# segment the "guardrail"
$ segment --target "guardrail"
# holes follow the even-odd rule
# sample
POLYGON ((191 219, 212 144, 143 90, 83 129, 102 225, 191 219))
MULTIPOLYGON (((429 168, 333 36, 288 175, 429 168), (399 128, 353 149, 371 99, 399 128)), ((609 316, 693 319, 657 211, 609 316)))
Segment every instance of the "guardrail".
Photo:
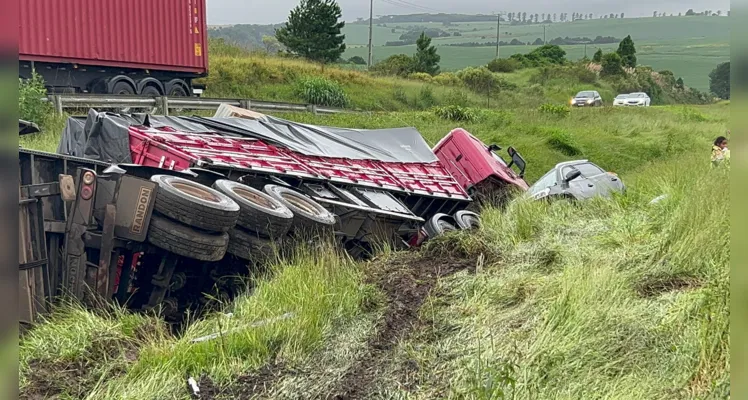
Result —
POLYGON ((157 110, 164 115, 169 115, 169 109, 206 110, 215 110, 222 104, 226 104, 257 111, 311 112, 315 114, 334 114, 354 111, 332 108, 322 107, 311 104, 260 101, 251 99, 232 99, 216 98, 182 97, 170 98, 166 96, 153 97, 143 96, 83 94, 63 94, 59 95, 50 95, 43 100, 51 102, 56 112, 61 115, 64 109, 90 108, 113 108, 124 109, 129 108, 157 110))

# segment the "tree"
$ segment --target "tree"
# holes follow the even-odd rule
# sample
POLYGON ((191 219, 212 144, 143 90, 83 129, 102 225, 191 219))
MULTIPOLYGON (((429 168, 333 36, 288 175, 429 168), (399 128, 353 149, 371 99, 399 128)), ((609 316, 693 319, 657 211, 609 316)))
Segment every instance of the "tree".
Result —
POLYGON ((621 19, 623 19, 625 14, 623 13, 621 13, 620 16, 621 19))
POLYGON ((721 16, 722 12, 721 10, 718 10, 716 13, 717 16, 721 16))
POLYGON ((341 31, 345 24, 344 21, 339 21, 343 13, 335 0, 301 0, 300 4, 291 11, 286 25, 276 31, 277 39, 292 52, 310 60, 325 63, 334 62, 339 59, 346 49, 344 42, 345 38, 341 31))
POLYGON ((658 15, 657 11, 654 11, 653 13, 653 17, 655 17, 655 19, 658 15))
POLYGON ((693 9, 688 9, 685 15, 688 16, 692 16, 696 15, 696 14, 693 9))
POLYGON ((593 62, 597 63, 601 63, 602 61, 603 56, 603 52, 601 48, 599 48, 594 54, 592 60, 593 62))
POLYGON ((389 75, 406 76, 413 72, 413 58, 405 54, 397 54, 390 56, 384 60, 375 64, 371 69, 373 72, 385 75, 389 75))
POLYGON ((274 53, 281 49, 280 48, 280 43, 278 40, 275 36, 263 35, 262 38, 262 42, 265 48, 266 52, 270 53, 274 53))
POLYGON ((527 19, 527 14, 528 13, 524 12, 522 14, 522 22, 525 23, 526 23, 527 19))
POLYGON ((545 21, 546 19, 546 15, 547 14, 543 13, 540 15, 542 16, 542 20, 545 21))
POLYGON ((557 20, 557 13, 554 13, 553 16, 553 22, 556 22, 557 20))
POLYGON ((718 65, 709 75, 710 81, 710 90, 713 94, 722 99, 730 99, 730 62, 728 61, 718 65))
POLYGON ((610 13, 609 16, 609 18, 613 19, 614 18, 614 14, 612 13, 610 13))
POLYGON ((631 38, 629 34, 628 36, 621 41, 618 49, 616 52, 620 57, 624 66, 632 68, 636 67, 637 60, 636 55, 636 51, 633 40, 631 38))
POLYGON ((614 18, 618 19, 619 18, 619 14, 615 14, 615 17, 614 18))
POLYGON ((420 72, 427 73, 431 75, 436 75, 439 71, 439 67, 440 55, 437 54, 437 50, 435 46, 431 46, 431 38, 426 35, 423 31, 416 43, 417 48, 416 53, 414 56, 413 63, 414 72, 420 72))
POLYGON ((621 58, 616 52, 605 54, 602 58, 602 63, 600 74, 602 76, 619 76, 624 75, 624 71, 622 67, 621 58))
POLYGON ((676 81, 675 87, 680 90, 684 89, 684 82, 682 78, 680 76, 676 81))
POLYGON ((362 59, 364 58, 360 56, 354 56, 348 59, 348 61, 352 64, 359 65, 364 65, 366 64, 366 60, 362 59))

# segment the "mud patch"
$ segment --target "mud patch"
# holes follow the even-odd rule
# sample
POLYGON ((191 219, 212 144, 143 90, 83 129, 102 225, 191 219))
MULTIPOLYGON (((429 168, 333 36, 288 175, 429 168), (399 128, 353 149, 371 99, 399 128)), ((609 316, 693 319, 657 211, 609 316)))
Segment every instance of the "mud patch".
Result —
POLYGON ((201 376, 198 382, 200 393, 199 399, 213 399, 218 400, 241 399, 245 399, 261 397, 268 392, 281 377, 288 371, 283 364, 267 364, 258 370, 250 374, 241 376, 234 382, 229 385, 223 386, 218 386, 207 376, 201 376))
POLYGON ((339 400, 364 398, 372 393, 373 385, 390 361, 390 357, 398 342, 423 323, 419 320, 419 310, 439 279, 465 269, 474 268, 475 263, 467 260, 457 260, 449 258, 439 258, 425 257, 421 254, 402 254, 385 262, 373 262, 366 282, 377 286, 385 294, 386 308, 383 317, 377 328, 377 334, 368 341, 368 353, 353 365, 342 378, 339 383, 337 393, 330 398, 339 400))
POLYGON ((83 357, 70 360, 33 360, 29 362, 29 384, 19 393, 19 398, 32 400, 62 397, 85 398, 100 380, 107 380, 126 373, 127 365, 136 360, 138 353, 136 344, 130 341, 115 339, 105 339, 96 341, 83 357))
POLYGON ((68 360, 57 358, 34 359, 29 361, 28 372, 28 384, 19 392, 19 398, 33 400, 55 398, 85 398, 98 383, 104 382, 125 374, 129 365, 133 364, 137 360, 140 347, 152 337, 165 334, 166 327, 158 324, 147 324, 136 328, 132 338, 128 337, 104 337, 94 338, 91 344, 81 356, 68 360))
POLYGON ((702 282, 698 278, 691 276, 686 276, 657 275, 653 276, 648 276, 636 284, 635 289, 640 296, 646 298, 655 297, 668 292, 694 289, 702 286, 702 282))

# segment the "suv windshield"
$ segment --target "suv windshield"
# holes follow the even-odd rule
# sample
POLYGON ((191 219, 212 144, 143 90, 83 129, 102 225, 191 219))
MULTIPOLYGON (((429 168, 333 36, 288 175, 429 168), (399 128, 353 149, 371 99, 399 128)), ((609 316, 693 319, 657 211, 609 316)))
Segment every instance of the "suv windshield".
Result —
POLYGON ((616 99, 624 99, 628 97, 630 95, 622 94, 617 96, 616 95, 616 99))
POLYGON ((594 97, 594 92, 589 91, 585 91, 583 92, 579 92, 576 96, 576 98, 590 98, 594 97))

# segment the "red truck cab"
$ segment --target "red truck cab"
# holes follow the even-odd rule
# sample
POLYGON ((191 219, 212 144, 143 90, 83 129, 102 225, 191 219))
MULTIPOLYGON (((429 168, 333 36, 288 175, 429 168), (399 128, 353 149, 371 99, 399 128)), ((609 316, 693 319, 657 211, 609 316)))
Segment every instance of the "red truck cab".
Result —
POLYGON ((513 188, 525 191, 530 187, 523 178, 526 162, 514 148, 510 147, 506 150, 510 158, 509 164, 495 151, 502 149, 496 145, 488 146, 462 128, 457 128, 452 131, 436 144, 433 151, 444 166, 471 196, 499 191, 505 193, 507 188, 513 188), (514 171, 511 167, 516 167, 518 171, 514 171))

